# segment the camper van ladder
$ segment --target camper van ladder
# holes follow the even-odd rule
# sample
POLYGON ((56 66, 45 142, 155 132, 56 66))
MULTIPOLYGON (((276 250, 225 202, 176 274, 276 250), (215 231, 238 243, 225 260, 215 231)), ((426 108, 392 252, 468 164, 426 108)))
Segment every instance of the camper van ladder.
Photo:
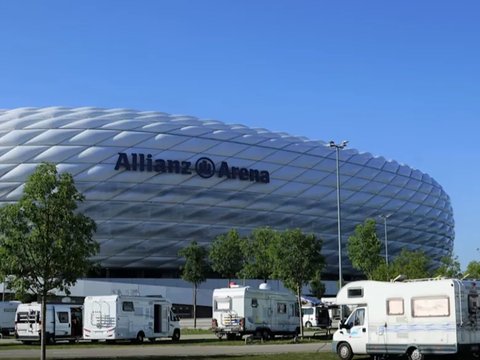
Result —
POLYGON ((93 303, 91 315, 91 319, 90 319, 92 326, 96 326, 98 328, 103 328, 112 326, 112 318, 110 314, 110 305, 106 302, 100 300, 93 303), (107 315, 103 311, 103 306, 107 306, 107 315))

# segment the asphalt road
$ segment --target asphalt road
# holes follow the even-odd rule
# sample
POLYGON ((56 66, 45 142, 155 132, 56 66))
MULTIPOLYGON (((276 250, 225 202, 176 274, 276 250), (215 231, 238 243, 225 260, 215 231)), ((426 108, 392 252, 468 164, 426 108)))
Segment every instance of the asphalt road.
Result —
MULTIPOLYGON (((101 357, 123 357, 162 356, 193 356, 201 354, 203 356, 264 354, 269 353, 301 353, 318 351, 325 352, 331 351, 331 343, 313 343, 311 344, 264 345, 217 346, 163 346, 134 347, 136 346, 127 347, 113 346, 109 348, 93 348, 47 349, 47 356, 49 359, 62 358, 78 358, 101 357)), ((0 352, 1 358, 8 359, 31 358, 38 358, 39 354, 39 349, 34 350, 8 350, 0 352)))

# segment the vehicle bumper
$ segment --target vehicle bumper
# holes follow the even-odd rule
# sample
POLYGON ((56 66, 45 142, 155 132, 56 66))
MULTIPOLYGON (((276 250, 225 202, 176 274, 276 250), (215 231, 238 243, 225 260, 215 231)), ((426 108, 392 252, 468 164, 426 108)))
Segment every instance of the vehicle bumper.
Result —
POLYGON ((29 341, 34 342, 41 341, 41 337, 38 335, 21 335, 15 334, 15 340, 20 341, 29 341))

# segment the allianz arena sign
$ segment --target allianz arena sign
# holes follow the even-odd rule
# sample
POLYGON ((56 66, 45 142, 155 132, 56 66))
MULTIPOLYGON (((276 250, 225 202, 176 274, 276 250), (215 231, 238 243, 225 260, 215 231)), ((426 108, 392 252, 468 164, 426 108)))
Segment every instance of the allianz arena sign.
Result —
POLYGON ((126 153, 118 153, 118 158, 115 166, 115 170, 125 169, 127 171, 133 171, 165 173, 184 175, 191 175, 194 170, 198 176, 207 179, 217 175, 219 178, 236 179, 243 181, 249 181, 261 183, 270 183, 270 176, 269 171, 230 166, 226 161, 222 161, 218 169, 216 168, 215 164, 210 158, 202 157, 197 160, 193 170, 191 161, 185 161, 166 159, 153 159, 152 154, 143 154, 131 153, 131 160, 126 153))

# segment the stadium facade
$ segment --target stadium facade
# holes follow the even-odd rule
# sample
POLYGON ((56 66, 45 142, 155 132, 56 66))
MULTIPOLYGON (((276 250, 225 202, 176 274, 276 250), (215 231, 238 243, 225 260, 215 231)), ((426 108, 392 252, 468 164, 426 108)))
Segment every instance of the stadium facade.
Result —
MULTIPOLYGON (((338 271, 336 182, 335 151, 325 147, 325 142, 268 130, 181 115, 124 109, 50 107, 46 108, 22 108, 0 111, 0 202, 11 202, 20 199, 23 183, 41 161, 56 163, 60 171, 73 173, 77 188, 87 197, 79 209, 98 221, 98 230, 94 238, 101 244, 101 251, 95 258, 105 270, 102 276, 130 278, 177 278, 182 261, 176 253, 194 239, 202 245, 208 245, 219 235, 235 227, 245 236, 258 227, 269 226, 274 229, 299 228, 306 232, 313 232, 324 240, 323 252, 327 260, 326 279, 336 280, 338 271)), ((340 150, 342 238, 344 245, 356 226, 369 218, 377 218, 380 238, 384 237, 381 214, 392 213, 388 221, 388 244, 390 257, 394 257, 402 248, 423 249, 437 262, 452 250, 454 239, 454 220, 450 198, 436 181, 427 174, 403 164, 351 148, 340 150)), ((343 272, 347 278, 356 274, 344 252, 343 257, 343 272)))

